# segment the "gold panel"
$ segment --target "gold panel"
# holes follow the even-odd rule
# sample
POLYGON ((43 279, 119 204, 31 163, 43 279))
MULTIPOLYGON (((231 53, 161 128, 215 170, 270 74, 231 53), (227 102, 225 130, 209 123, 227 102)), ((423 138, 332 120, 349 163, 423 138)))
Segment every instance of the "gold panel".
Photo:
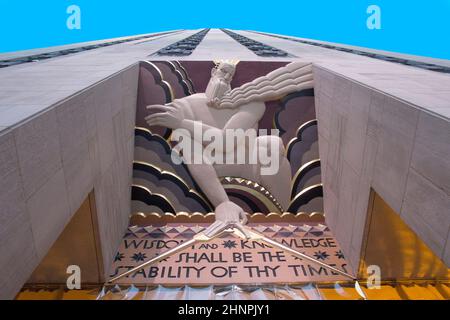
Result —
POLYGON ((378 265, 381 270, 381 278, 384 280, 403 280, 410 281, 414 279, 431 280, 446 280, 450 279, 450 270, 414 232, 401 218, 376 192, 372 191, 370 199, 366 232, 367 236, 363 248, 363 253, 359 271, 360 278, 367 278, 367 266, 372 265, 378 265))
POLYGON ((94 287, 90 289, 74 290, 69 290, 64 287, 52 287, 47 286, 45 287, 31 287, 25 288, 16 296, 15 300, 95 300, 99 294, 102 288, 101 286, 94 287))
MULTIPOLYGON (((450 296, 450 287, 445 284, 383 284, 380 289, 374 290, 369 290, 363 286, 362 289, 369 300, 448 300, 450 296)), ((315 297, 327 300, 361 300, 361 296, 359 295, 351 284, 319 284, 315 286, 300 287, 294 286, 293 287, 283 286, 281 290, 276 290, 276 295, 265 296, 270 299, 275 299, 288 300, 301 298, 309 300, 315 297), (308 290, 312 293, 317 292, 317 295, 308 295, 308 290)), ((100 286, 82 290, 67 290, 62 287, 48 287, 40 287, 24 288, 16 297, 17 300, 93 300, 97 298, 103 289, 100 286)), ((131 287, 121 286, 121 291, 113 291, 107 287, 103 288, 106 294, 100 300, 136 300, 153 299, 155 292, 155 287, 131 287), (135 294, 126 294, 134 288, 135 294)), ((250 292, 258 287, 252 286, 248 287, 240 286, 241 293, 250 292)), ((183 291, 166 297, 184 299, 183 291)), ((169 294, 171 290, 177 291, 176 287, 168 287, 164 287, 169 294)), ((240 299, 252 299, 247 295, 241 294, 240 299)), ((268 295, 271 289, 266 286, 264 292, 268 295)), ((188 288, 196 289, 201 288, 200 286, 189 286, 188 288)), ((223 300, 223 289, 218 295, 223 300)), ((211 299, 216 299, 217 293, 213 293, 211 299)), ((215 292, 219 288, 215 288, 215 292)))
POLYGON ((69 274, 65 273, 69 265, 78 265, 81 270, 81 284, 94 283, 102 283, 104 279, 103 272, 103 266, 99 242, 97 220, 94 195, 91 193, 82 204, 48 252, 33 273, 27 283, 30 284, 65 284, 69 274))

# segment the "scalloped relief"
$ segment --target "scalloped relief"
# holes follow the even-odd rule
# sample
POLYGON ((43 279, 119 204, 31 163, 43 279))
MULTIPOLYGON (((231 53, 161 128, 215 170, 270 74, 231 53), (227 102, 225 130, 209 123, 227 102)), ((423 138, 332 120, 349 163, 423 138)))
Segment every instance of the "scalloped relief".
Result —
MULTIPOLYGON (((215 214, 212 212, 206 214, 198 212, 191 213, 185 212, 178 212, 175 214, 167 212, 163 214, 152 212, 147 213, 137 212, 130 215, 130 225, 135 225, 140 226, 152 224, 179 223, 209 223, 215 221, 215 214)), ((295 213, 285 212, 283 213, 271 213, 267 214, 259 213, 248 214, 250 224, 251 223, 299 223, 314 222, 321 223, 325 222, 325 217, 324 213, 318 212, 309 213, 303 212, 295 213)))

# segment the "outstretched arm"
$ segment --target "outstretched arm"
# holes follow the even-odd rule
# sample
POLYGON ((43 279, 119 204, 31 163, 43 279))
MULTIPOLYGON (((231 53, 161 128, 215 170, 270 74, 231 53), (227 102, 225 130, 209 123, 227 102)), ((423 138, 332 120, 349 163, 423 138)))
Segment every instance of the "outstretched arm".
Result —
MULTIPOLYGON (((228 227, 233 226, 241 230, 244 235, 248 236, 246 231, 242 226, 246 221, 246 216, 243 210, 237 205, 229 201, 229 199, 217 176, 215 169, 211 164, 207 163, 196 164, 186 163, 191 174, 205 194, 215 207, 216 221, 204 232, 207 236, 211 237, 228 227)), ((146 117, 149 126, 153 126, 157 125, 175 129, 181 128, 186 130, 190 133, 191 139, 198 138, 194 134, 194 129, 196 125, 201 126, 202 130, 211 130, 213 135, 225 137, 227 129, 247 129, 253 127, 260 119, 264 113, 265 109, 264 104, 243 107, 241 111, 232 116, 226 124, 223 129, 207 125, 199 121, 183 119, 183 115, 182 106, 177 103, 173 103, 165 106, 161 105, 150 106, 146 109, 162 111, 146 117)), ((207 142, 193 140, 193 143, 203 144, 207 142)))
MULTIPOLYGON (((165 126, 172 129, 184 129, 188 131, 194 139, 202 139, 198 142, 205 146, 211 142, 209 141, 203 141, 203 136, 198 137, 194 133, 194 129, 199 125, 203 133, 208 131, 211 136, 217 137, 221 136, 224 142, 225 140, 227 130, 240 129, 246 130, 254 127, 262 117, 265 111, 265 104, 261 102, 252 102, 240 108, 241 109, 229 119, 223 128, 218 128, 195 120, 183 119, 183 106, 177 103, 173 103, 166 105, 156 105, 147 107, 148 110, 157 110, 163 112, 155 113, 145 118, 149 126, 165 126)), ((217 151, 229 153, 233 151, 234 149, 232 144, 225 144, 221 150, 219 147, 217 151)), ((242 143, 245 137, 238 137, 237 145, 238 144, 242 143)))
POLYGON ((219 102, 213 105, 217 108, 226 108, 233 109, 253 101, 270 101, 279 99, 291 93, 314 87, 312 65, 307 63, 297 61, 275 70, 268 74, 243 85, 230 91, 221 98, 219 102))

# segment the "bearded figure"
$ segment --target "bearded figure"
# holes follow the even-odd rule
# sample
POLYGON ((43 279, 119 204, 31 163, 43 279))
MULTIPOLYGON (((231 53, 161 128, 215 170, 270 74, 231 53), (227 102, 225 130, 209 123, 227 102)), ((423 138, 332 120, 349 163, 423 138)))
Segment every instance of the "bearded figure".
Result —
POLYGON ((236 64, 221 61, 211 72, 211 78, 205 92, 191 95, 174 101, 165 105, 153 105, 146 108, 154 113, 145 118, 149 126, 163 126, 174 130, 172 135, 192 146, 189 150, 183 149, 181 156, 192 176, 214 207, 216 220, 205 232, 207 236, 212 237, 231 225, 241 230, 245 236, 247 231, 242 227, 247 221, 246 214, 241 207, 230 201, 219 179, 224 176, 241 177, 257 182, 271 192, 283 207, 288 207, 290 192, 291 170, 282 141, 277 135, 255 135, 248 139, 243 135, 232 136, 233 142, 229 141, 231 132, 238 130, 246 132, 250 130, 256 131, 266 109, 265 101, 277 100, 293 92, 313 87, 312 68, 311 64, 296 62, 290 64, 233 90, 230 85, 236 69, 236 64), (195 134, 199 129, 208 136, 220 140, 221 143, 216 143, 213 157, 205 151, 212 139, 204 139, 205 134, 195 134), (268 164, 261 160, 260 154, 270 155, 275 164, 275 170, 268 170, 268 164), (243 157, 245 161, 225 161, 229 159, 236 160, 243 157))

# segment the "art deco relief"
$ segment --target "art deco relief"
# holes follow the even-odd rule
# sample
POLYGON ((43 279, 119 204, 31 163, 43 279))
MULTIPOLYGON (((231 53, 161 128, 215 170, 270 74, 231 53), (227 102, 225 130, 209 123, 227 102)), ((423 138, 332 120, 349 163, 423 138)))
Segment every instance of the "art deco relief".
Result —
POLYGON ((143 215, 150 213, 211 212, 226 197, 246 213, 294 212, 323 212, 322 193, 314 103, 314 95, 311 66, 304 64, 290 64, 279 62, 195 61, 148 61, 141 62, 136 126, 133 198, 132 213, 143 215), (157 113, 168 111, 157 107, 166 104, 178 105, 183 110, 183 120, 201 120, 207 126, 220 124, 224 130, 232 117, 231 125, 244 129, 251 128, 267 130, 267 135, 258 134, 254 148, 277 144, 280 151, 278 172, 274 175, 261 175, 258 171, 260 164, 248 165, 214 165, 216 180, 211 188, 212 179, 198 179, 206 173, 205 167, 183 163, 174 163, 172 157, 176 143, 171 141, 172 129, 163 124, 157 113), (272 129, 279 130, 279 137, 269 135, 272 129), (216 186, 222 184, 220 192, 216 186), (145 107, 156 106, 149 110, 145 107))

